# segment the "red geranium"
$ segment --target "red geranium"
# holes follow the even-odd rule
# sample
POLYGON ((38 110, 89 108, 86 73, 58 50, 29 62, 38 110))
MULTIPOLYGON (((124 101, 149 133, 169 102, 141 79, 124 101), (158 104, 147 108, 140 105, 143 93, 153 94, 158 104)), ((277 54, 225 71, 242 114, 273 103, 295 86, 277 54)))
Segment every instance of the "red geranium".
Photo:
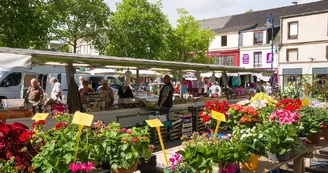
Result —
POLYGON ((62 122, 60 122, 56 124, 54 128, 56 129, 54 130, 57 130, 61 128, 66 128, 67 126, 67 124, 62 122))
POLYGON ((36 132, 30 131, 26 131, 22 133, 19 138, 21 142, 26 142, 27 140, 32 138, 35 133, 36 132))
POLYGON ((285 99, 283 100, 282 100, 275 106, 279 109, 281 109, 289 111, 296 111, 300 110, 302 105, 302 101, 299 99, 285 99))
POLYGON ((34 128, 42 127, 43 126, 47 123, 46 122, 45 120, 40 120, 38 121, 33 123, 32 126, 34 128))
POLYGON ((228 117, 226 113, 229 108, 229 105, 225 100, 221 102, 217 100, 213 102, 215 103, 210 102, 210 101, 205 103, 205 105, 203 111, 199 112, 198 116, 201 118, 203 124, 208 125, 212 124, 211 123, 211 112, 212 110, 225 114, 226 118, 228 117))

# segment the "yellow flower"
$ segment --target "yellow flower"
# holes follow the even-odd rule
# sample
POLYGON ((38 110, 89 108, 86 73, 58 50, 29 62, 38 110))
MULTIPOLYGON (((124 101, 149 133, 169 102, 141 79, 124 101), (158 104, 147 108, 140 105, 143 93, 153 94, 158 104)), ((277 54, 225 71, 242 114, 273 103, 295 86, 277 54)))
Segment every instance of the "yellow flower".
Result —
POLYGON ((310 105, 310 101, 309 100, 305 98, 305 99, 302 100, 302 106, 304 107, 308 107, 310 105))

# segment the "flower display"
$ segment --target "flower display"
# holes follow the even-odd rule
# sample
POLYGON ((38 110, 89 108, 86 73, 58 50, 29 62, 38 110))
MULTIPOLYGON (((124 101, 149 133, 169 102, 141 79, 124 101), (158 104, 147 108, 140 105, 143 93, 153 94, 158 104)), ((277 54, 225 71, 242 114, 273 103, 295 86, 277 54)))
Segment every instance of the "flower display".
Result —
POLYGON ((270 96, 265 93, 257 93, 256 95, 252 97, 250 101, 250 105, 257 109, 261 109, 267 106, 272 107, 274 107, 277 103, 277 101, 270 96))
POLYGON ((94 166, 94 163, 93 162, 89 162, 87 163, 70 163, 69 166, 70 170, 75 173, 75 172, 80 171, 91 171, 94 166))
POLYGON ((310 102, 309 107, 316 108, 327 109, 328 107, 328 103, 326 102, 322 102, 313 100, 313 101, 310 102))
POLYGON ((276 106, 278 109, 282 109, 292 111, 297 111, 301 109, 302 105, 302 100, 298 99, 283 99, 285 100, 281 100, 278 104, 277 102, 276 106))
POLYGON ((224 100, 221 102, 220 102, 217 100, 212 103, 213 102, 206 102, 204 107, 203 111, 199 112, 198 116, 201 118, 203 125, 204 123, 206 127, 214 128, 216 125, 216 119, 215 121, 213 120, 212 122, 211 113, 212 110, 225 114, 226 118, 229 116, 226 114, 228 109, 229 109, 229 104, 224 100))
POLYGON ((32 138, 35 133, 36 132, 30 131, 24 131, 20 136, 19 138, 21 142, 26 142, 27 140, 32 138))
POLYGON ((37 121, 32 124, 32 128, 42 128, 46 123, 46 121, 44 120, 41 120, 37 121))
POLYGON ((60 129, 61 128, 66 128, 67 126, 67 124, 63 122, 60 122, 56 124, 54 128, 56 130, 60 129))
POLYGON ((271 114, 269 118, 269 122, 274 122, 278 117, 279 124, 292 124, 298 122, 299 118, 300 120, 300 116, 297 112, 293 112, 290 110, 277 110, 271 114))
POLYGON ((251 126, 258 122, 259 120, 258 113, 256 109, 254 107, 250 106, 243 106, 236 104, 232 104, 231 106, 230 104, 230 108, 228 111, 228 116, 229 114, 228 121, 227 121, 230 127, 232 128, 239 125, 246 126, 251 126))

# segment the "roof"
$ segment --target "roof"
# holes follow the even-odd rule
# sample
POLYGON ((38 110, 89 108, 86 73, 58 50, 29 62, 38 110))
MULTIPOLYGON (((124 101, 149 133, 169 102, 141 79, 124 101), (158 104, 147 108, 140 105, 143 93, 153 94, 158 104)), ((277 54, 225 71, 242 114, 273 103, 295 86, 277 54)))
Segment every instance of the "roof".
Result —
POLYGON ((304 13, 297 14, 291 15, 282 16, 280 17, 281 19, 290 18, 302 16, 313 15, 317 14, 326 13, 328 12, 327 8, 326 10, 316 11, 315 11, 304 13))
POLYGON ((238 26, 242 26, 257 25, 257 27, 263 27, 267 21, 267 17, 272 14, 274 18, 274 25, 280 25, 280 17, 282 16, 293 15, 312 12, 316 11, 320 11, 328 9, 328 0, 322 0, 320 1, 314 2, 301 4, 282 7, 258 11, 256 11, 249 13, 240 14, 224 17, 214 18, 210 19, 200 20, 201 23, 206 23, 201 25, 204 28, 208 28, 214 31, 218 29, 217 31, 224 32, 232 32, 238 26), (229 18, 228 22, 225 22, 226 18, 229 18), (215 23, 212 25, 208 24, 210 22, 215 23), (214 26, 220 26, 218 28, 214 28, 214 26), (216 25, 216 23, 222 24, 220 25, 216 25), (212 27, 206 27, 210 26, 212 27))
MULTIPOLYGON (((217 65, 213 64, 203 64, 180 62, 167 61, 163 61, 144 59, 131 58, 123 57, 105 56, 95 55, 87 55, 70 53, 56 52, 46 51, 32 50, 22 49, 6 48, 0 47, 0 57, 1 53, 6 54, 19 55, 19 56, 30 57, 27 61, 30 65, 34 64, 39 65, 49 65, 49 63, 61 63, 64 65, 68 63, 72 63, 79 67, 87 65, 99 68, 107 68, 107 66, 114 66, 137 67, 140 69, 146 69, 161 68, 175 70, 187 70, 210 71, 216 71, 239 72, 251 72, 260 73, 264 72, 260 70, 246 69, 242 67, 226 66, 217 65)), ((1 59, 7 59, 9 58, 3 57, 1 59)), ((28 67, 23 64, 22 67, 28 67)), ((19 57, 17 61, 21 61, 19 57)), ((13 59, 11 63, 15 63, 13 59)))

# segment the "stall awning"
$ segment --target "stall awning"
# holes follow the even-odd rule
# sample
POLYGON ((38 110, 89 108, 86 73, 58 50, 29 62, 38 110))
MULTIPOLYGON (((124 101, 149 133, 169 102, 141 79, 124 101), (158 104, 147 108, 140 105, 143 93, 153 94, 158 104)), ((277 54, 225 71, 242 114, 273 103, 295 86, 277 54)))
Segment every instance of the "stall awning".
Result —
POLYGON ((4 53, 0 53, 0 67, 3 68, 21 67, 26 68, 30 68, 32 64, 32 56, 28 55, 29 54, 23 55, 16 54, 4 53))
POLYGON ((328 74, 328 68, 326 67, 322 68, 313 68, 312 70, 312 74, 316 74, 323 75, 321 74, 326 75, 328 74))
POLYGON ((15 54, 28 56, 32 56, 32 64, 44 64, 53 62, 60 63, 72 63, 84 65, 87 64, 99 68, 103 68, 108 65, 117 66, 126 66, 137 67, 140 69, 145 69, 160 68, 176 70, 187 70, 210 71, 216 71, 239 72, 249 72, 262 73, 263 70, 250 69, 246 69, 242 67, 237 67, 223 66, 211 64, 201 64, 181 62, 166 61, 162 61, 143 59, 132 58, 120 57, 109 56, 91 55, 85 55, 79 54, 58 52, 46 51, 30 50, 22 49, 4 48, 0 48, 0 53, 15 54))

